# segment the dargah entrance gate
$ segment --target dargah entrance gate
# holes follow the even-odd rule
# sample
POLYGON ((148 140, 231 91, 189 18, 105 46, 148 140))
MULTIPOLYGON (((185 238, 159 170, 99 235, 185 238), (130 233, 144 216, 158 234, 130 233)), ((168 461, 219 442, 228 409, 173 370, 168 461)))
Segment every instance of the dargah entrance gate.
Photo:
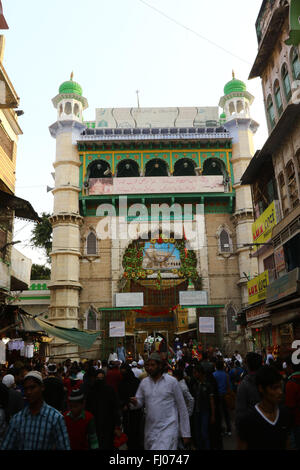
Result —
POLYGON ((143 353, 145 338, 160 333, 170 344, 178 334, 184 341, 192 337, 207 345, 217 345, 228 351, 246 349, 246 343, 235 317, 248 300, 246 273, 252 277, 257 271, 256 258, 250 258, 247 243, 251 243, 253 217, 250 187, 240 185, 240 179, 253 155, 253 134, 259 125, 250 118, 250 106, 253 100, 244 83, 234 77, 226 86, 219 104, 224 112, 219 116, 219 107, 161 108, 132 108, 96 109, 95 121, 84 122, 82 113, 88 106, 80 85, 71 79, 61 85, 53 103, 57 111, 57 120, 49 129, 56 142, 54 205, 51 221, 53 230, 50 319, 55 325, 101 332, 91 351, 85 351, 75 345, 56 338, 51 345, 53 355, 64 357, 92 357, 106 359, 112 349, 121 341, 131 353, 143 353), (199 320, 208 327, 206 334, 199 331, 199 320), (170 222, 169 232, 164 230, 164 223, 170 222))

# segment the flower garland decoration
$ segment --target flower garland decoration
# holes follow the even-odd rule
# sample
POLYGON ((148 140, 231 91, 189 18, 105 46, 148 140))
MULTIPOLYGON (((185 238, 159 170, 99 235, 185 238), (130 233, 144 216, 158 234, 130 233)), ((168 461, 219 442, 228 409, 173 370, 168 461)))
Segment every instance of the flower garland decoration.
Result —
MULTIPOLYGON (((151 239, 150 242, 153 246, 156 244, 173 244, 178 249, 181 263, 180 269, 172 269, 171 272, 180 278, 188 280, 198 284, 200 283, 201 279, 197 271, 197 261, 195 251, 186 249, 185 241, 172 238, 165 238, 161 235, 156 239, 151 239)), ((143 254, 145 242, 134 241, 126 250, 123 259, 123 264, 124 272, 123 277, 129 280, 141 280, 146 279, 149 275, 154 274, 155 271, 151 269, 143 269, 143 254)), ((162 283, 161 271, 158 269, 157 276, 157 287, 160 288, 162 283)))

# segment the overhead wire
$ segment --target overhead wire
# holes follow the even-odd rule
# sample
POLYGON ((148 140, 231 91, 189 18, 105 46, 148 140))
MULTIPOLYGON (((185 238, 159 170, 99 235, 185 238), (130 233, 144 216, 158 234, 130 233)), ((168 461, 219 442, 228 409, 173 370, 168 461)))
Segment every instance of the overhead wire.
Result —
POLYGON ((136 0, 138 1, 167 19, 177 25, 195 35, 202 40, 203 40, 209 43, 215 47, 230 55, 247 64, 248 65, 252 65, 248 61, 218 44, 196 31, 180 22, 174 18, 170 17, 169 15, 150 4, 144 0, 136 0))

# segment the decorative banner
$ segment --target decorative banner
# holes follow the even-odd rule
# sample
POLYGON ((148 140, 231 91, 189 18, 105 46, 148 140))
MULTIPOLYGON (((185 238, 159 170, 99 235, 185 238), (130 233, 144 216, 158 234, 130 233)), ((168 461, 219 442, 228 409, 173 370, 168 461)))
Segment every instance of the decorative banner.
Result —
POLYGON ((213 317, 199 317, 199 332, 202 333, 215 333, 215 318, 213 317))
POLYGON ((248 292, 248 303, 251 304, 255 303, 264 299, 266 299, 267 286, 269 285, 269 280, 268 271, 263 272, 263 273, 251 280, 247 282, 248 292))
POLYGON ((223 176, 201 176, 167 177, 139 177, 117 178, 89 178, 89 195, 108 195, 145 194, 186 193, 188 188, 188 193, 202 193, 213 192, 224 193, 223 176))
POLYGON ((125 337, 125 321, 116 321, 114 322, 109 322, 109 337, 125 337))
MULTIPOLYGON (((278 201, 273 201, 263 213, 252 225, 252 234, 254 243, 267 243, 272 237, 272 231, 275 226, 280 220, 279 211, 278 201)), ((256 252, 260 247, 260 245, 253 247, 256 252)))

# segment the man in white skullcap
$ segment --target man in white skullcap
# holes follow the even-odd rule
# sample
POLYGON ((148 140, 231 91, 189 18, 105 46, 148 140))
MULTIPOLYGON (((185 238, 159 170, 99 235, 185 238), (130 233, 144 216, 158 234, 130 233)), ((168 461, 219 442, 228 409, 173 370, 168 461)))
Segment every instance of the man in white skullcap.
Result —
POLYGON ((130 399, 131 409, 137 409, 145 406, 146 416, 144 436, 145 440, 144 445, 145 450, 176 450, 178 446, 178 436, 182 437, 185 445, 190 441, 190 425, 188 411, 184 400, 183 395, 177 380, 168 374, 163 372, 164 368, 163 362, 159 353, 155 352, 150 355, 147 367, 148 377, 144 378, 141 382, 135 396, 130 399))

